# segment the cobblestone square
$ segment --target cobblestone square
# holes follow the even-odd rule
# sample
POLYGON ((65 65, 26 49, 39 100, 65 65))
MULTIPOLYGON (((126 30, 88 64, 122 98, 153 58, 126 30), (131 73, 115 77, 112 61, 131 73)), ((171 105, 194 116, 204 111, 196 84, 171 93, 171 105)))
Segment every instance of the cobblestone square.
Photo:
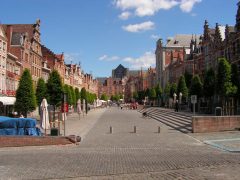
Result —
POLYGON ((156 120, 149 118, 142 118, 141 113, 134 110, 123 110, 113 107, 114 108, 100 109, 92 111, 85 117, 79 120, 76 115, 72 115, 68 118, 67 127, 67 133, 72 134, 80 135, 84 137, 80 145, 52 146, 33 147, 11 148, 0 148, 0 165, 1 179, 238 179, 239 173, 237 170, 240 166, 239 162, 240 158, 238 153, 232 153, 221 150, 208 145, 190 135, 176 130, 156 120), (112 134, 109 133, 109 126, 112 126, 112 134), (136 133, 133 133, 133 126, 136 126, 136 133), (162 127, 159 134, 158 131, 158 126, 162 127))

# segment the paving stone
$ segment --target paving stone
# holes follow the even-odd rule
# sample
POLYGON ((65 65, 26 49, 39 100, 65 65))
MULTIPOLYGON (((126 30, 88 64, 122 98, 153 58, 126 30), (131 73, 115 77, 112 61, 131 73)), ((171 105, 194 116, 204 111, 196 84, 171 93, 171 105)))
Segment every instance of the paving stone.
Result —
POLYGON ((0 179, 237 179, 240 174, 239 170, 240 166, 240 156, 236 153, 225 152, 207 145, 195 139, 188 134, 183 133, 160 122, 150 118, 142 118, 141 114, 134 110, 121 110, 117 108, 109 108, 95 111, 91 113, 81 121, 69 118, 69 126, 68 132, 80 130, 76 135, 80 135, 83 127, 88 127, 88 130, 84 130, 84 137, 80 145, 68 146, 33 147, 15 148, 0 148, 0 172, 5 171, 1 175, 0 179), (109 135, 109 126, 113 126, 113 133, 109 135), (137 133, 132 133, 133 126, 137 126, 137 133), (156 133, 159 125, 161 128, 161 134, 156 133), (74 125, 70 125, 72 120, 74 125))

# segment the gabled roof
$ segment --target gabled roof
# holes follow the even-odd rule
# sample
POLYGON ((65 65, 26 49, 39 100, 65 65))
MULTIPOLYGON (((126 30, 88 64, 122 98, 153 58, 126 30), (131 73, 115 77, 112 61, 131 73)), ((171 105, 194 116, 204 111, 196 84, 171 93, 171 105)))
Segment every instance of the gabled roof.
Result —
POLYGON ((119 66, 115 69, 127 69, 121 64, 119 64, 119 66))
MULTIPOLYGON (((192 35, 186 34, 179 34, 177 35, 173 38, 168 41, 166 45, 166 47, 189 47, 190 45, 191 39, 192 41, 192 35)), ((200 36, 198 35, 197 35, 197 39, 198 41, 200 36)))

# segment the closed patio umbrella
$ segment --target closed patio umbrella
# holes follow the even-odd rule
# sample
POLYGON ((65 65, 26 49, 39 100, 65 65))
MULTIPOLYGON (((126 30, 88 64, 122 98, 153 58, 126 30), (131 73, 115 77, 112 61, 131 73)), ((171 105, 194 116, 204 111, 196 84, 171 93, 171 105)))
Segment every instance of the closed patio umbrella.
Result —
POLYGON ((46 99, 44 98, 41 103, 41 125, 42 129, 45 129, 45 133, 46 135, 46 130, 49 129, 50 129, 49 117, 48 110, 48 104, 46 99))

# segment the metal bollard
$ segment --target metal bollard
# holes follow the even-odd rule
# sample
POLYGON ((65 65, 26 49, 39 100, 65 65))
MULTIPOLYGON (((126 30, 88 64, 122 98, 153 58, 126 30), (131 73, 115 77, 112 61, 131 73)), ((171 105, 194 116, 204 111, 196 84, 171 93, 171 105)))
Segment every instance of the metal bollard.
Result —
POLYGON ((134 133, 136 133, 136 126, 134 126, 134 133))
POLYGON ((160 133, 160 126, 158 126, 158 133, 160 133))
POLYGON ((110 126, 110 134, 112 134, 112 126, 110 126))

